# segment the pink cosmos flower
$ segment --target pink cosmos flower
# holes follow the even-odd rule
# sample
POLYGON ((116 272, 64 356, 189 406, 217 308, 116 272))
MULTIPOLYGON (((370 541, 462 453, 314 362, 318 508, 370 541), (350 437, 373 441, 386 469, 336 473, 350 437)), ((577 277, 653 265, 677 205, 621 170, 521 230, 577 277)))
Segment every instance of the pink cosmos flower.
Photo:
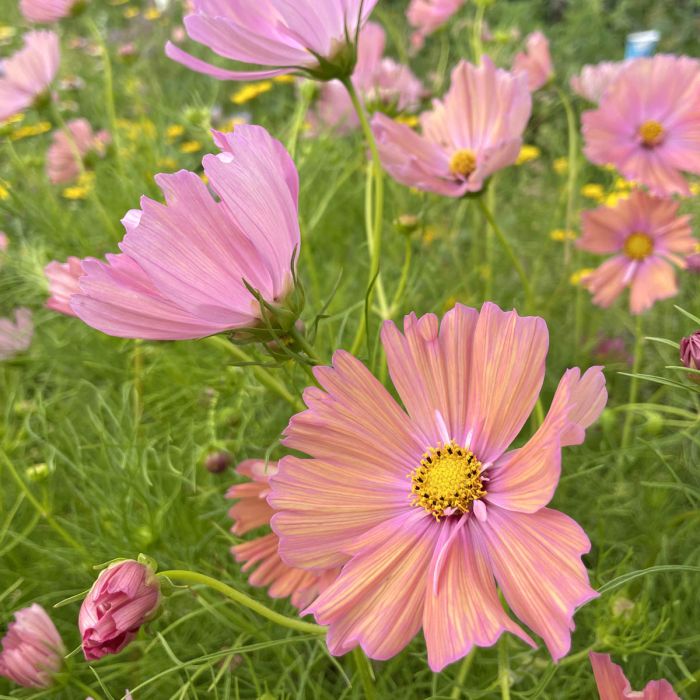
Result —
POLYGON ((63 18, 70 16, 75 8, 83 3, 83 0, 20 0, 20 10, 24 17, 31 22, 44 23, 50 23, 55 22, 63 18))
POLYGON ((585 65, 582 69, 579 75, 573 76, 570 80, 570 85, 573 91, 577 94, 593 103, 598 104, 609 86, 618 78, 621 73, 630 63, 629 60, 624 62, 603 62, 593 65, 585 65))
POLYGON ((522 143, 522 135, 531 111, 531 97, 524 74, 517 77, 496 67, 488 57, 484 57, 479 68, 462 60, 453 70, 451 87, 442 101, 435 99, 432 110, 421 114, 422 135, 382 114, 375 114, 372 124, 383 165, 396 180, 408 186, 452 197, 460 197, 467 193, 481 190, 486 179, 500 169, 516 162, 522 143))
POLYGON ((166 54, 172 59, 195 71, 223 80, 243 80, 263 78, 296 72, 325 80, 350 75, 354 66, 355 54, 354 42, 360 29, 371 13, 378 0, 294 0, 257 0, 254 4, 247 0, 196 0, 193 14, 187 15, 184 20, 186 31, 191 39, 208 47, 222 57, 244 63, 272 67, 266 70, 233 71, 220 68, 192 56, 170 42, 166 46, 166 54))
POLYGON ((620 666, 612 662, 610 655, 591 652, 589 656, 594 673, 600 700, 681 700, 675 692, 669 682, 665 680, 650 681, 643 691, 633 691, 629 682, 620 666))
POLYGON ((118 653, 134 639, 139 629, 156 614, 160 601, 160 583, 153 570, 146 565, 133 560, 123 560, 110 566, 102 571, 81 606, 78 623, 81 635, 83 652, 86 660, 95 660, 107 655, 118 653))
POLYGON ((20 353, 25 352, 31 344, 34 328, 32 320, 32 314, 30 310, 26 308, 20 308, 15 311, 15 321, 5 318, 0 318, 0 360, 4 360, 9 359, 20 353))
POLYGON ((0 254, 5 254, 9 246, 9 239, 4 232, 0 231, 0 254))
POLYGON ((24 47, 0 64, 0 121, 3 121, 31 106, 47 89, 56 76, 60 60, 59 40, 57 34, 51 31, 31 31, 24 35, 24 47))
POLYGON ((680 359, 685 366, 691 369, 700 370, 700 329, 690 336, 683 338, 680 344, 680 359))
POLYGON ((582 281, 592 294, 594 304, 608 308, 626 287, 631 288, 630 307, 632 314, 640 314, 653 306, 654 302, 674 296, 678 292, 673 264, 684 268, 684 257, 695 250, 696 241, 692 236, 689 215, 678 216, 679 203, 666 199, 657 198, 638 190, 632 192, 629 198, 620 200, 613 208, 604 206, 583 213, 583 233, 577 244, 578 248, 597 254, 614 254, 609 260, 582 281))
POLYGON ((682 56, 658 55, 652 58, 635 59, 606 90, 597 109, 582 114, 586 156, 594 163, 600 165, 613 164, 626 179, 641 183, 660 196, 678 194, 689 196, 691 191, 681 172, 700 174, 700 61, 682 56))
MULTIPOLYGON (((257 567, 249 576, 249 583, 254 586, 268 587, 268 594, 273 598, 291 597, 292 604, 299 609, 306 607, 335 579, 338 573, 337 568, 319 572, 289 567, 280 558, 278 551, 279 540, 275 534, 270 533, 231 548, 236 561, 243 564, 242 571, 247 572, 257 567)), ((269 478, 277 473, 277 463, 260 460, 246 460, 237 467, 237 474, 251 478, 249 482, 232 486, 227 494, 227 498, 238 500, 229 511, 229 515, 234 522, 231 532, 236 535, 242 535, 252 530, 268 525, 274 512, 266 500, 269 490, 269 478)))
POLYGON ((15 621, 10 624, 6 634, 2 641, 2 652, 0 652, 0 676, 5 676, 21 686, 32 688, 47 688, 53 685, 53 678, 61 669, 66 651, 57 629, 44 609, 39 604, 34 604, 15 613, 15 621))
POLYGON ((92 152, 103 155, 106 147, 110 140, 109 133, 103 130, 95 134, 90 124, 86 119, 81 118, 69 121, 67 126, 72 136, 72 144, 64 130, 58 130, 54 132, 52 144, 47 152, 47 174, 52 184, 63 184, 75 180, 81 172, 81 163, 77 161, 76 148, 82 158, 92 152))
POLYGON ((422 48, 426 37, 433 33, 447 22, 464 4, 465 0, 411 0, 406 13, 409 24, 416 30, 411 37, 411 44, 416 51, 422 48))
POLYGON ((515 57, 513 63, 513 73, 517 75, 523 73, 527 76, 528 86, 531 92, 538 90, 550 81, 554 75, 554 69, 552 63, 549 46, 549 42, 542 32, 537 31, 529 35, 526 39, 526 52, 519 52, 515 57))
POLYGON ((198 338, 234 329, 255 327, 261 319, 260 304, 246 287, 244 281, 260 292, 267 303, 281 305, 293 288, 292 259, 301 241, 298 220, 298 173, 287 151, 260 126, 240 125, 231 134, 213 133, 222 154, 204 156, 203 165, 210 186, 205 185, 197 174, 182 170, 173 174, 156 176, 156 181, 165 194, 165 205, 143 197, 140 210, 129 212, 123 221, 127 233, 120 245, 122 254, 108 255, 106 264, 90 258, 81 262, 85 274, 80 280, 81 293, 70 298, 71 309, 85 322, 109 335, 160 340, 198 338))
POLYGON ((76 257, 69 257, 64 264, 54 260, 44 267, 44 273, 49 285, 50 297, 46 303, 46 307, 59 313, 71 316, 76 315, 69 303, 72 295, 80 293, 79 279, 83 274, 81 260, 76 257))
POLYGON ((521 317, 487 302, 480 311, 457 304, 440 323, 435 315, 405 317, 403 334, 392 321, 385 322, 381 335, 391 376, 405 411, 361 362, 343 350, 335 353, 332 366, 313 369, 319 387, 308 388, 303 396, 308 410, 293 417, 285 433, 284 444, 313 458, 284 457, 271 481, 270 506, 278 511, 271 523, 280 540, 279 554, 288 565, 316 570, 343 566, 338 578, 304 612, 312 612, 319 624, 329 625, 327 641, 331 653, 341 655, 358 645, 373 659, 388 659, 403 649, 422 626, 431 667, 435 672, 468 653, 473 646, 492 646, 505 630, 534 645, 531 637, 502 609, 494 576, 512 612, 543 638, 555 660, 568 653, 575 608, 596 596, 580 558, 591 546, 583 530, 563 513, 547 508, 559 480, 562 447, 579 444, 606 404, 605 379, 599 366, 582 375, 578 368, 565 372, 544 423, 524 446, 509 450, 535 405, 544 379, 549 334, 543 318, 521 317))
MULTIPOLYGON (((383 56, 386 43, 386 35, 384 29, 376 23, 368 22, 360 33, 358 40, 358 60, 352 79, 354 86, 368 107, 399 112, 416 109, 419 105, 424 91, 423 85, 409 68, 383 56)), ((321 87, 319 99, 311 116, 312 125, 317 122, 336 127, 338 131, 343 132, 359 128, 359 120, 346 89, 339 80, 324 83, 321 87)))

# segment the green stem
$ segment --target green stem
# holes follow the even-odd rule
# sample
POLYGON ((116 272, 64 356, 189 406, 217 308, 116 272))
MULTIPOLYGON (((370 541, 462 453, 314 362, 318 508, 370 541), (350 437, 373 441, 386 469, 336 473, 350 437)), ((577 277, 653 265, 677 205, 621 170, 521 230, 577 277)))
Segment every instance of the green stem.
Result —
POLYGON ((293 159, 295 159, 299 133, 303 124, 309 107, 310 101, 309 92, 302 85, 301 94, 301 98, 297 102, 297 107, 294 113, 289 137, 287 141, 287 149, 293 159))
POLYGON ((268 620, 283 627, 299 632, 321 635, 325 635, 327 630, 321 626, 285 616, 274 611, 245 594, 225 584, 218 580, 200 573, 184 570, 169 570, 158 573, 158 576, 175 582, 179 581, 188 585, 204 585, 220 593, 238 605, 245 607, 268 620))
POLYGON ((296 343, 306 354, 311 361, 316 365, 324 364, 316 352, 315 348, 312 346, 303 334, 296 327, 292 327, 290 334, 296 343))
POLYGON ((412 241, 408 235, 406 238, 404 261, 400 278, 398 285, 391 303, 390 312, 392 317, 396 313, 400 305, 407 286, 409 277, 413 253, 412 241))
MULTIPOLYGON (((575 114, 568 96, 557 86, 558 94, 566 113, 568 136, 568 165, 567 198, 565 224, 565 228, 567 232, 573 229, 578 170, 578 150, 579 146, 578 133, 575 114)), ((571 242, 566 234, 564 244, 564 261, 567 269, 571 261, 571 242)))
POLYGON ((450 696, 451 700, 458 700, 461 696, 462 692, 461 692, 470 669, 473 663, 476 651, 476 647, 474 647, 470 653, 464 658, 460 666, 455 683, 450 696))
POLYGON ((363 688, 364 692, 364 696, 366 700, 375 700, 377 697, 372 668, 368 659, 360 647, 356 647, 352 653, 363 688))
POLYGON ((474 61, 477 66, 480 65, 482 54, 483 56, 483 45, 482 41, 483 25, 486 7, 486 2, 483 0, 477 0, 477 7, 473 24, 472 47, 474 57, 474 61))
MULTIPOLYGON (((637 375, 640 369, 642 357, 643 343, 642 315, 638 315, 636 319, 634 357, 632 373, 634 375, 631 379, 629 399, 628 406, 636 404, 638 395, 639 381, 637 375)), ((634 420, 634 411, 628 410, 626 414, 622 435, 621 448, 621 457, 624 457, 624 453, 629 446, 631 435, 632 424, 634 420)))
POLYGON ((526 309, 531 312, 534 307, 534 300, 532 287, 524 268, 497 222, 493 214, 488 207, 483 195, 476 198, 480 208, 485 218, 488 222, 520 278, 526 298, 526 309))
POLYGON ((510 672, 507 645, 507 638, 505 635, 501 637, 498 648, 498 677, 501 693, 502 700, 510 700, 510 672))
POLYGON ((71 676, 70 683, 83 692, 88 693, 88 697, 90 697, 94 700, 103 700, 103 696, 88 685, 71 676))

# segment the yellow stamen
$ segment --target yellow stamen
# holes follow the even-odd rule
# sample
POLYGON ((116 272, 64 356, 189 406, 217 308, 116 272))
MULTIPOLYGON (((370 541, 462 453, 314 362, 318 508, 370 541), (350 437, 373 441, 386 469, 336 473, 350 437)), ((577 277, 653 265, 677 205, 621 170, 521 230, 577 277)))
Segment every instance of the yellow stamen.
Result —
POLYGON ((624 244, 624 252, 627 257, 633 260, 643 260, 653 253, 654 243, 652 238, 648 234, 636 232, 631 234, 626 240, 624 244))
POLYGON ((659 145, 663 140, 665 133, 663 126, 658 121, 652 120, 648 120, 639 127, 638 133, 643 145, 650 148, 659 145))
POLYGON ((477 165, 477 161, 475 153, 468 149, 462 149, 455 152, 451 159, 449 164, 450 170, 454 175, 458 175, 466 178, 473 173, 477 165))
POLYGON ((412 505, 421 506, 438 520, 445 515, 447 508, 467 514, 470 504, 486 495, 481 478, 482 466, 473 453, 457 445, 453 440, 447 444, 429 449, 423 456, 420 465, 409 475, 412 480, 412 505))

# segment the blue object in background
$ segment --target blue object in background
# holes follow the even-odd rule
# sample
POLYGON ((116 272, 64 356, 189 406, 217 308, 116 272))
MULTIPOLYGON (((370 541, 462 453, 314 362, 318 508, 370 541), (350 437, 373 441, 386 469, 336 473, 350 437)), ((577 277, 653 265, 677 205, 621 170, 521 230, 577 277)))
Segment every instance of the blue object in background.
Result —
POLYGON ((660 38, 660 33, 655 30, 640 32, 628 34, 625 51, 625 59, 651 56, 655 53, 658 42, 660 38))

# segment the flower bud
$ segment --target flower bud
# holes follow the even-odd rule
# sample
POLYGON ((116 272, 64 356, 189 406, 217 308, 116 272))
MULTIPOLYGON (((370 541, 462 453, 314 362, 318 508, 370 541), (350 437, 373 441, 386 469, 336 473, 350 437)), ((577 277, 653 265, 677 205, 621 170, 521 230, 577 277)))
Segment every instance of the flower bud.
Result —
POLYGON ((695 253, 688 256, 685 261, 686 263, 686 269, 690 272, 697 274, 700 274, 700 253, 695 253))
POLYGON ((58 631, 44 609, 39 604, 34 604, 15 613, 15 621, 10 624, 6 635, 2 640, 2 652, 0 652, 0 675, 5 676, 21 686, 33 688, 49 688, 53 683, 53 677, 60 671, 66 651, 58 631))
POLYGON ((79 614, 79 628, 81 633, 83 652, 87 660, 96 660, 106 655, 118 653, 133 640, 141 626, 154 617, 158 609, 160 600, 160 586, 154 568, 133 560, 121 560, 102 571, 84 601, 79 614))
POLYGON ((216 451, 207 455, 204 462, 205 467, 210 473, 217 474, 224 472, 232 464, 232 458, 231 454, 225 451, 216 451))
POLYGON ((700 330, 694 332, 691 336, 682 339, 680 345, 680 359, 685 366, 691 369, 700 370, 700 330))

